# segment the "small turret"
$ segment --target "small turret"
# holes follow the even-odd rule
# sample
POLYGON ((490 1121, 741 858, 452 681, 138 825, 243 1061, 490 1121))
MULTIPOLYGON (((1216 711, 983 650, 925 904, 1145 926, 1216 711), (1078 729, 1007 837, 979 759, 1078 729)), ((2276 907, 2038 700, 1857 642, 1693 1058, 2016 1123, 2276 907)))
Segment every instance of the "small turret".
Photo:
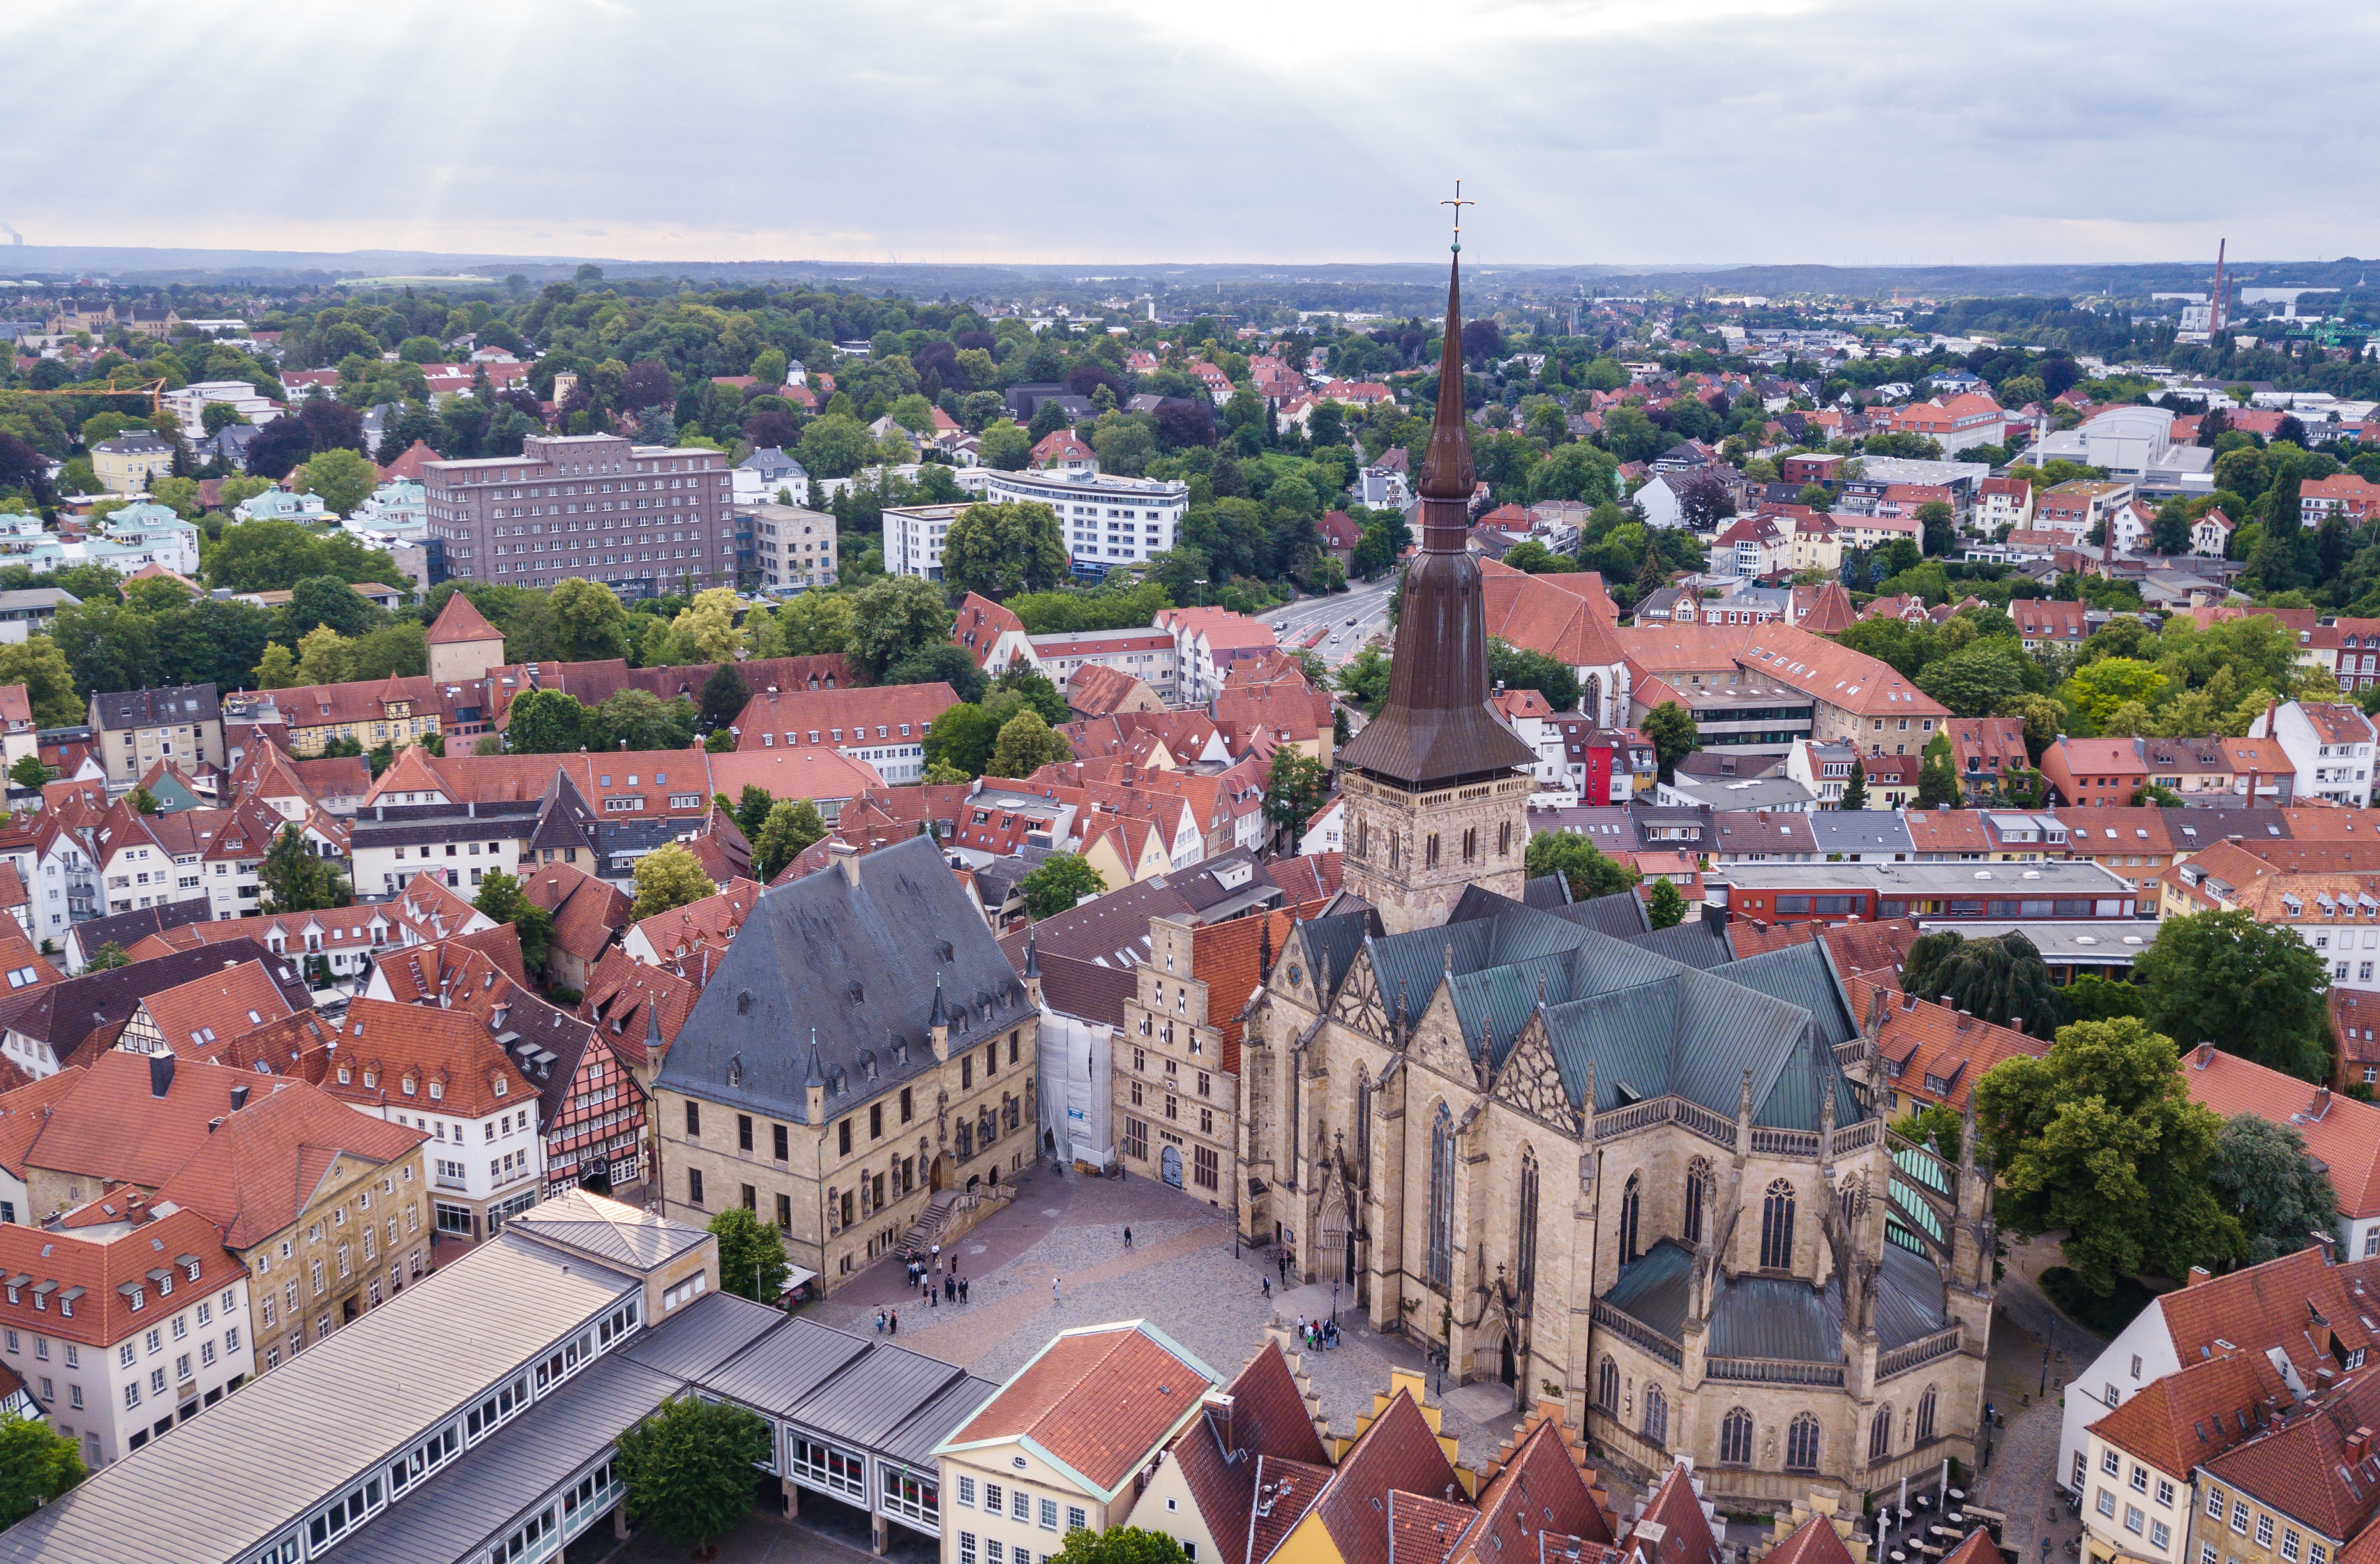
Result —
POLYGON ((817 1041, 815 1025, 811 1027, 808 1069, 804 1084, 807 1123, 815 1126, 823 1124, 825 1116, 825 1080, 817 1041))
POLYGON ((949 1042, 952 1028, 950 1016, 945 1005, 941 973, 936 974, 934 1000, 928 1021, 928 1030, 933 1052, 937 1060, 946 1061, 950 1056, 949 1042))

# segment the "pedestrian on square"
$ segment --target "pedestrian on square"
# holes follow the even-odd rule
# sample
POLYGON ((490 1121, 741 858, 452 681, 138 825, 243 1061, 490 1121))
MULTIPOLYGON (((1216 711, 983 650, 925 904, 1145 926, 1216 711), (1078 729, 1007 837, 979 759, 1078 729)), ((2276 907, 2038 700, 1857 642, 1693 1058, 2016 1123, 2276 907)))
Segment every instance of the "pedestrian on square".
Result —
POLYGON ((968 1289, 968 1279, 961 1278, 957 1282, 959 1300, 962 1303, 966 1301, 968 1289))
POLYGON ((929 1291, 926 1295, 929 1308, 931 1309, 939 1306, 939 1294, 929 1291))
POLYGON ((1061 1279, 1053 1274, 1052 1282, 1052 1293, 1053 1306, 1057 1306, 1062 1303, 1061 1279))
POLYGON ((1123 1228, 1123 1247, 1129 1251, 1133 1246, 1132 1231, 1128 1224, 1123 1228))
POLYGON ((890 1315, 890 1321, 888 1328, 888 1335, 897 1336, 898 1328, 898 1316, 896 1309, 890 1315))
POLYGON ((1287 1262, 1285 1249, 1277 1257, 1281 1275, 1283 1285, 1286 1286, 1286 1279, 1287 1262))
POLYGON ((886 1315, 884 1310, 878 1310, 875 1318, 875 1328, 878 1335, 885 1334, 886 1315))
POLYGON ((954 1272, 943 1279, 942 1291, 948 1297, 955 1299, 960 1283, 954 1272))
POLYGON ((1265 1298, 1269 1299, 1271 1295, 1271 1279, 1260 1276, 1260 1293, 1265 1298))

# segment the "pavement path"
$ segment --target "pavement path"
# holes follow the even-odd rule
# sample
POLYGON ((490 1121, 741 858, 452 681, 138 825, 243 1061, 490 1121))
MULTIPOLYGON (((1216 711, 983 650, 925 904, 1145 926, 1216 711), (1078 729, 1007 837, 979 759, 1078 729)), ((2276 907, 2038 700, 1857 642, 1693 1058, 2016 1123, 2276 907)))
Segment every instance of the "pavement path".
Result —
MULTIPOLYGON (((1328 1315, 1331 1300, 1328 1284, 1282 1292, 1276 1251, 1247 1249, 1235 1255, 1229 1219, 1207 1202, 1153 1181, 1061 1178, 1046 1167, 1018 1181, 1016 1199, 944 1247, 943 1257, 969 1279, 969 1303, 928 1308, 896 1261, 880 1262, 812 1310, 821 1322, 871 1333, 879 1308, 900 1310, 902 1341, 998 1381, 1015 1371, 1061 1329, 1118 1320, 1146 1319, 1228 1380, 1263 1343, 1267 1328, 1305 1315, 1328 1315), (1061 1299, 1052 1303, 1051 1277, 1061 1279, 1061 1299), (1122 1240, 1126 1224, 1134 1231, 1131 1249, 1122 1240)), ((1426 1364, 1418 1343, 1373 1332, 1343 1291, 1339 1300, 1342 1346, 1301 1354, 1332 1427, 1350 1433, 1397 1367, 1421 1371, 1426 1364)), ((1498 1385, 1463 1387, 1446 1393, 1446 1428, 1460 1439, 1464 1461, 1485 1460, 1516 1422, 1509 1389, 1498 1385)))

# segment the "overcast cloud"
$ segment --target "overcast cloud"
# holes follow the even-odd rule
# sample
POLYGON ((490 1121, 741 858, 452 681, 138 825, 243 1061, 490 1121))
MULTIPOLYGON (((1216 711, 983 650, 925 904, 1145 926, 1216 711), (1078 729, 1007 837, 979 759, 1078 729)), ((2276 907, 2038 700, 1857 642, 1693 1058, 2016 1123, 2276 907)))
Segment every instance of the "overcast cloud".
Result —
POLYGON ((2201 3, 1920 5, 1905 0, 1108 0, 749 4, 601 0, 266 0, 239 6, 14 0, 0 9, 0 56, 15 61, 0 215, 30 243, 602 255, 637 259, 1097 262, 1415 260, 1434 252, 1451 180, 1476 198, 1466 250, 1485 261, 1888 263, 2169 260, 2211 255, 2219 236, 2244 259, 2319 259, 2376 251, 2372 68, 2380 56, 2380 6, 2316 0, 2280 12, 2201 3))

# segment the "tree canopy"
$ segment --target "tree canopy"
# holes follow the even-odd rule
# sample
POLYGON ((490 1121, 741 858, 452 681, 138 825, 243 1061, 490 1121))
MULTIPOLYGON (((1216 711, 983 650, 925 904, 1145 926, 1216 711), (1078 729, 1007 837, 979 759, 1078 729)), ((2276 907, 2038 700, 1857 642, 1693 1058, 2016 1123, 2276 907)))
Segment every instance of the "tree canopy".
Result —
POLYGON ((675 1544, 699 1545, 732 1529, 752 1507, 755 1466, 771 1459, 774 1443, 767 1422, 741 1407, 688 1394, 671 1400, 619 1437, 617 1469, 626 1485, 628 1512, 637 1523, 654 1526, 675 1544))
POLYGON ((2155 940, 2135 961, 2135 976, 2143 991, 2148 1024, 2187 1049, 2204 1043, 2313 1082, 2327 1077, 2330 1048, 2325 996, 2329 979, 2326 963, 2290 927, 2262 923, 2245 908, 2170 917, 2158 926, 2155 940))
POLYGON ((1028 916, 1037 920, 1051 916, 1075 906, 1083 898, 1105 894, 1107 886, 1096 869, 1085 859, 1074 854, 1055 853, 1046 857, 1018 883, 1028 916))
POLYGON ((1998 1216, 2009 1231, 2026 1236, 2063 1231, 2065 1260, 2087 1288, 2104 1296, 2121 1279, 2146 1271, 2179 1278, 2192 1265, 2219 1263, 2241 1247, 2240 1222, 2219 1201, 2208 1178, 2216 1154, 2220 1122, 2211 1111, 2190 1101, 2173 1040, 2131 1017, 2067 1025, 2044 1056, 2005 1059, 1976 1084, 1973 1096, 1981 1133, 1998 1178, 1998 1216))

